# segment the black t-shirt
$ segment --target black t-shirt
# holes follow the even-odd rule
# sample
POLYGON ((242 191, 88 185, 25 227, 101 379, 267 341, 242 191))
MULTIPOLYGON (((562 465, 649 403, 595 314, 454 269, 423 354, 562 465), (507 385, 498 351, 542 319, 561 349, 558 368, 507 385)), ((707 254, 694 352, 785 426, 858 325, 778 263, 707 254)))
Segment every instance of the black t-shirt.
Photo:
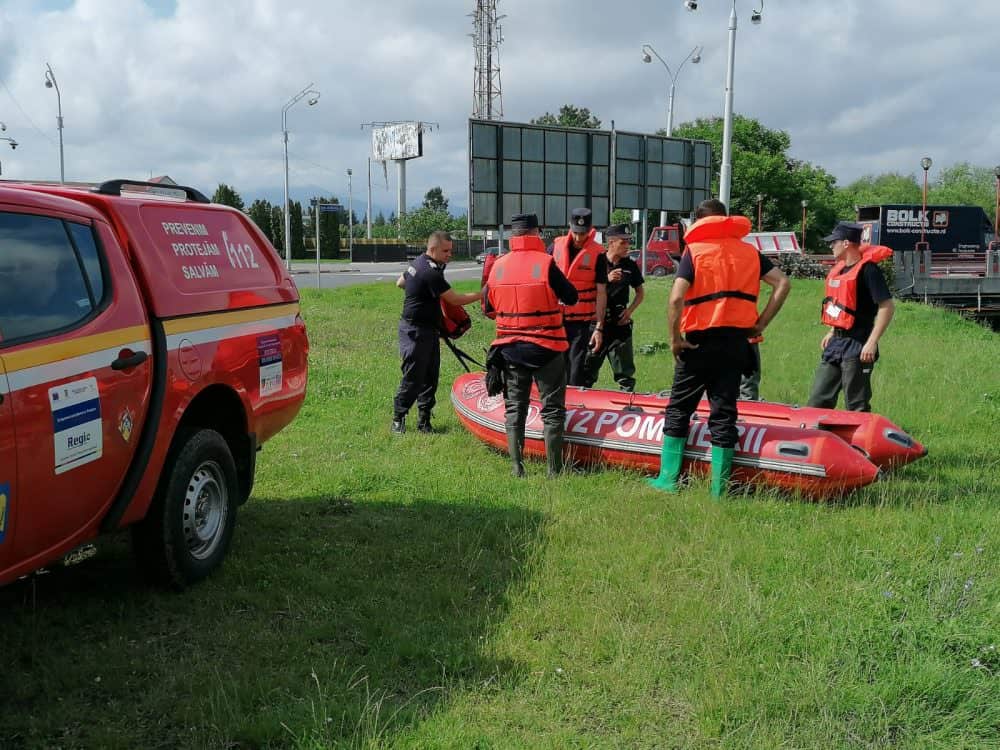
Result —
MULTIPOLYGON (((745 339, 749 330, 729 327, 720 327, 711 329, 687 332, 686 338, 694 344, 712 338, 724 338, 745 339)), ((685 250, 677 269, 676 277, 684 279, 693 285, 695 274, 693 260, 689 250, 685 250)), ((774 264, 768 258, 758 251, 757 253, 760 266, 759 278, 762 278, 774 268, 774 264)))
MULTIPOLYGON (((857 305, 854 326, 840 334, 861 342, 866 342, 872 331, 879 304, 891 298, 891 293, 881 270, 876 263, 869 262, 864 265, 858 276, 857 283, 857 305)), ((844 266, 839 275, 846 273, 854 266, 844 266)))
POLYGON ((417 257, 403 273, 405 296, 402 313, 402 319, 421 327, 437 327, 441 317, 439 297, 451 288, 444 276, 445 264, 440 264, 434 261, 425 253, 417 257))
POLYGON ((606 320, 617 320, 618 315, 612 315, 616 310, 619 315, 629 305, 629 289, 637 289, 644 284, 644 279, 637 263, 626 255, 621 258, 616 264, 607 258, 607 273, 621 268, 622 276, 621 281, 613 282, 609 281, 607 288, 607 307, 606 320))

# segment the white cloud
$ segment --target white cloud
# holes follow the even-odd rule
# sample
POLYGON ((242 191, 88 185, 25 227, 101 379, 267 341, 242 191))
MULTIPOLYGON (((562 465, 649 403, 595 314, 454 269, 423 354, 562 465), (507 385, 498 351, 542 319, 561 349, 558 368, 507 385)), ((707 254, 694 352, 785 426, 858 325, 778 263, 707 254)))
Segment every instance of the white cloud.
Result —
MULTIPOLYGON (((281 107, 310 80, 323 94, 316 108, 299 102, 289 113, 292 195, 303 199, 319 191, 346 197, 346 168, 353 167, 356 211, 362 213, 370 135, 359 125, 372 120, 420 119, 441 125, 425 137, 425 157, 408 165, 408 198, 412 205, 433 185, 441 185, 456 207, 466 204, 466 122, 472 104, 473 57, 470 14, 475 2, 252 0, 236 3, 178 0, 173 14, 138 0, 86 0, 0 3, 0 76, 14 98, 0 86, 0 116, 21 147, 0 152, 5 178, 58 178, 54 93, 42 87, 45 61, 52 63, 63 95, 67 178, 87 180, 166 173, 211 193, 218 182, 233 184, 246 198, 279 196, 282 182, 281 107)), ((760 27, 748 23, 752 0, 738 0, 735 109, 791 134, 793 155, 828 168, 843 181, 880 170, 914 172, 921 155, 932 154, 936 167, 967 160, 981 165, 1000 161, 1000 105, 992 95, 994 62, 990 43, 996 4, 990 0, 917 4, 903 0, 769 0, 760 27)), ((649 42, 673 66, 697 43, 705 46, 701 65, 687 64, 678 79, 674 122, 722 114, 729 3, 705 1, 697 13, 685 13, 679 0, 638 0, 618 4, 595 0, 500 0, 505 39, 500 60, 506 119, 524 121, 566 103, 589 107, 608 127, 649 132, 664 126, 668 77, 660 65, 641 63, 639 45, 649 42)), ((376 205, 393 205, 392 169, 388 193, 377 176, 376 205)))

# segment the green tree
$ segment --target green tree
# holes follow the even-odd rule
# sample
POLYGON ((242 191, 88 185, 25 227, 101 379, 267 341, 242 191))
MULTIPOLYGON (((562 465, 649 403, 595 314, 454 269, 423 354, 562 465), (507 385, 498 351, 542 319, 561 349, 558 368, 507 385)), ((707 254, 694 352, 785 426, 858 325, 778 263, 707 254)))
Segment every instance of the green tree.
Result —
POLYGON ((532 120, 532 124, 552 126, 597 129, 601 128, 601 120, 591 113, 587 107, 580 108, 567 104, 561 106, 558 115, 554 115, 548 112, 532 120))
POLYGON ((220 183, 212 197, 212 202, 229 206, 244 211, 244 204, 243 200, 237 191, 233 188, 224 183, 220 183))
MULTIPOLYGON (((786 132, 769 128, 755 119, 736 114, 733 121, 730 213, 745 215, 756 223, 758 195, 763 195, 761 228, 765 230, 797 230, 801 227, 802 211, 801 200, 809 201, 807 220, 807 247, 811 250, 821 249, 820 237, 830 229, 831 222, 844 213, 844 198, 835 188, 835 178, 818 166, 793 159, 787 154, 792 142, 786 132)), ((674 130, 674 137, 705 140, 711 143, 713 163, 712 193, 718 194, 718 176, 721 169, 723 118, 713 117, 682 124, 674 130)))
POLYGON ((913 174, 907 175, 893 172, 879 175, 866 175, 842 188, 844 204, 853 211, 853 206, 861 206, 895 204, 920 204, 922 199, 922 190, 913 174))
POLYGON ((995 221, 996 201, 996 177, 992 168, 974 166, 966 162, 961 162, 942 170, 929 191, 928 203, 932 205, 981 205, 995 221))
MULTIPOLYGON (((323 258, 335 259, 340 256, 340 247, 342 212, 327 211, 320 213, 320 242, 323 258)), ((323 203, 330 203, 339 205, 339 199, 335 197, 321 197, 317 199, 323 203)), ((316 209, 312 207, 313 215, 316 209)), ((315 236, 315 226, 312 232, 315 236)))
POLYGON ((302 258, 306 257, 304 242, 304 226, 301 202, 289 200, 291 253, 293 258, 302 258))
POLYGON ((373 226, 384 226, 386 223, 386 219, 384 213, 380 211, 375 217, 373 222, 373 226))
POLYGON ((449 202, 444 196, 440 186, 432 188, 425 194, 422 207, 434 210, 438 210, 447 212, 449 202))
POLYGON ((256 199, 251 204, 248 211, 248 216, 268 238, 272 245, 276 245, 274 238, 272 227, 272 214, 273 206, 266 200, 260 199, 256 199))
POLYGON ((273 205, 271 211, 272 243, 281 257, 284 257, 284 216, 280 205, 273 205))

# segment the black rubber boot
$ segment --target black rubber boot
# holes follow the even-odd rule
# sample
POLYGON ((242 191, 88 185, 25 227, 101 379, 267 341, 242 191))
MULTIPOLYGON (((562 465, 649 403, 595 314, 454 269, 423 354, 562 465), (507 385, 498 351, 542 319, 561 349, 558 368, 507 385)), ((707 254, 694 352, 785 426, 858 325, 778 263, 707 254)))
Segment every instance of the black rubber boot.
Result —
POLYGON ((563 426, 553 427, 546 425, 544 427, 544 439, 548 470, 548 477, 553 478, 558 476, 562 473, 563 467, 563 426))
POLYGON ((422 433, 431 433, 433 432, 431 424, 431 414, 428 410, 427 412, 421 411, 418 416, 417 430, 422 433))
POLYGON ((403 415, 394 415, 391 427, 391 432, 395 434, 401 434, 405 433, 405 414, 403 415))
POLYGON ((512 475, 517 478, 524 478, 526 474, 523 463, 523 454, 524 434, 523 430, 519 431, 508 431, 507 435, 508 449, 512 464, 512 475))

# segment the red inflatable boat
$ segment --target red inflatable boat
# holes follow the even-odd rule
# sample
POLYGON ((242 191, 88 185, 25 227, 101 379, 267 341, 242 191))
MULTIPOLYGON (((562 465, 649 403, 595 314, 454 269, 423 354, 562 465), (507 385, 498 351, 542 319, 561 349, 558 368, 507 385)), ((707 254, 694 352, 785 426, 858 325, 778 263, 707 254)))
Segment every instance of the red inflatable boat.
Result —
MULTIPOLYGON (((733 481, 797 491, 815 498, 834 496, 874 482, 882 468, 902 465, 926 455, 925 448, 898 427, 881 415, 740 401, 739 439, 733 462, 733 481)), ((654 394, 629 394, 616 391, 570 387, 567 391, 565 443, 574 459, 587 463, 606 463, 656 473, 659 469, 664 413, 668 398, 654 394)), ((503 398, 487 396, 482 372, 459 376, 452 388, 452 402, 463 425, 483 442, 506 451, 503 398)), ((685 471, 703 475, 709 471, 711 444, 707 421, 708 403, 703 401, 693 418, 685 453, 685 471)), ((544 456, 539 402, 533 397, 526 425, 525 454, 544 456)))

